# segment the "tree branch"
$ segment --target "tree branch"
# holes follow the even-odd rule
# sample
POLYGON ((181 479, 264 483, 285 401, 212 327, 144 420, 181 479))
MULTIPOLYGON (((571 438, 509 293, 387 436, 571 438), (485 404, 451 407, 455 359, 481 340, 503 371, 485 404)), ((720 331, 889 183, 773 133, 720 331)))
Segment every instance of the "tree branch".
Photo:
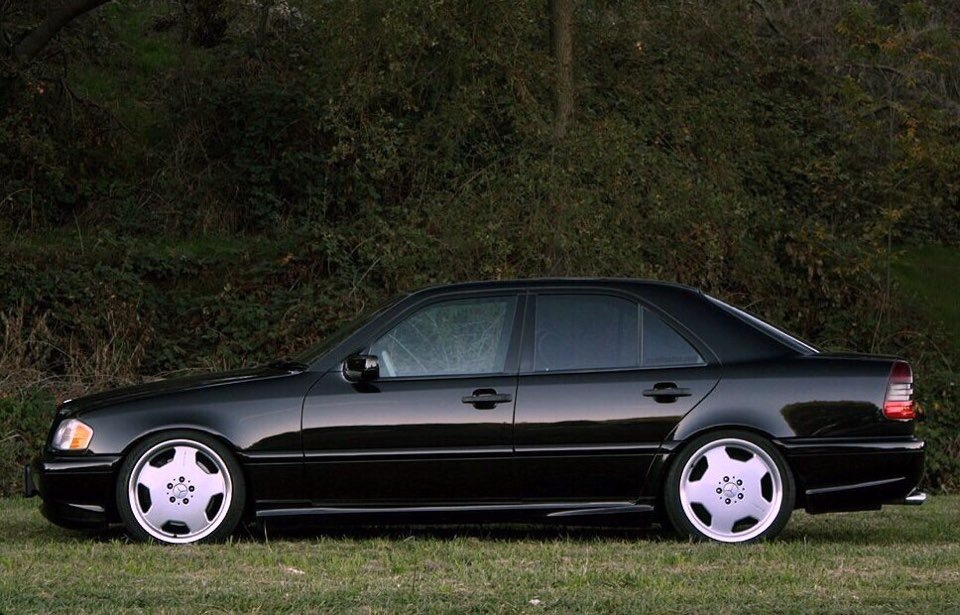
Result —
POLYGON ((780 38, 784 38, 783 34, 772 18, 765 4, 760 0, 753 0, 753 4, 760 9, 767 24, 774 33, 780 38))
POLYGON ((14 47, 13 54, 18 62, 27 63, 33 60, 39 53, 68 22, 104 4, 110 0, 60 0, 60 2, 54 5, 42 23, 32 30, 26 33, 14 47))
POLYGON ((575 97, 573 71, 573 19, 574 7, 573 0, 550 0, 551 26, 551 40, 556 68, 556 111, 554 132, 556 139, 563 139, 574 114, 575 97))

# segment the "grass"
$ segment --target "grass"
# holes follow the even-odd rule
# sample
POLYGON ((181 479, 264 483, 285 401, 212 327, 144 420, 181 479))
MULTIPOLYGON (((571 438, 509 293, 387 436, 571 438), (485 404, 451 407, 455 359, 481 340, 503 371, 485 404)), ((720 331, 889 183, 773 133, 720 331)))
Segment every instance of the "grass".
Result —
POLYGON ((683 612, 948 612, 960 609, 960 498, 940 495, 921 507, 889 507, 880 512, 817 516, 797 512, 779 542, 741 547, 677 542, 650 531, 511 526, 402 529, 365 528, 309 534, 268 532, 268 538, 243 538, 231 544, 182 547, 130 544, 117 534, 97 537, 55 528, 40 517, 36 500, 0 499, 0 612, 122 612, 140 610, 167 612, 584 612, 625 613, 656 611, 683 612))
POLYGON ((960 248, 937 245, 926 245, 905 249, 893 267, 893 271, 900 286, 906 297, 910 300, 935 323, 941 326, 955 344, 960 344, 960 262, 960 248))
POLYGON ((108 4, 98 10, 96 16, 104 21, 99 33, 110 42, 109 51, 99 54, 94 58, 85 58, 71 66, 68 79, 79 94, 108 110, 130 131, 140 136, 145 143, 156 146, 162 143, 170 136, 160 126, 166 112, 163 100, 157 97, 158 92, 164 90, 168 72, 178 67, 186 59, 180 43, 180 26, 164 32, 156 32, 151 26, 154 19, 171 11, 170 5, 135 1, 108 4))
POLYGON ((286 239, 250 241, 250 238, 232 234, 211 234, 196 236, 163 236, 155 240, 142 239, 135 242, 121 236, 105 233, 101 235, 64 230, 60 232, 31 232, 12 237, 5 248, 0 247, 0 254, 9 254, 11 258, 25 258, 33 255, 45 259, 61 257, 78 249, 78 244, 83 243, 82 255, 93 255, 99 259, 108 261, 122 251, 141 256, 148 256, 158 259, 172 259, 183 258, 188 260, 239 258, 246 256, 268 259, 278 258, 297 246, 296 242, 286 239))

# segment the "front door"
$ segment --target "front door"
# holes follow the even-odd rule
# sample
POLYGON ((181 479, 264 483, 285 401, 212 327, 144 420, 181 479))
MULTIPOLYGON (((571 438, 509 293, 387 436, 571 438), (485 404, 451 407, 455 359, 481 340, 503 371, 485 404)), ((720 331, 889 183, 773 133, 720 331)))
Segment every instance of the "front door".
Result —
POLYGON ((303 416, 303 436, 306 487, 314 504, 330 506, 415 506, 495 503, 520 499, 512 459, 512 434, 519 351, 519 317, 522 298, 513 293, 497 294, 433 298, 407 312, 370 340, 363 352, 379 358, 380 378, 371 383, 349 383, 338 370, 327 373, 306 397, 303 416))

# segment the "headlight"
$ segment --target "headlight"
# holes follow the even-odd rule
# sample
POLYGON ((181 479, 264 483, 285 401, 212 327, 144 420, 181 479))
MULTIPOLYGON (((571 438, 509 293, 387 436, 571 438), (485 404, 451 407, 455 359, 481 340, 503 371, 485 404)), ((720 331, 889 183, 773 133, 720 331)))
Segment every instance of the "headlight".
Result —
POLYGON ((61 450, 85 450, 89 445, 94 433, 92 428, 81 421, 76 419, 69 419, 61 423, 53 437, 52 444, 53 448, 61 450))

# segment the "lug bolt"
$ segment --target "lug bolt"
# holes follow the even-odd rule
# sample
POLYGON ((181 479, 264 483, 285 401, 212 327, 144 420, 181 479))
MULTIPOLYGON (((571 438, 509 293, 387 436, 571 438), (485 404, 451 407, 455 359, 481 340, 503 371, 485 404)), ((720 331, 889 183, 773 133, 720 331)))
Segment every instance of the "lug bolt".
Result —
POLYGON ((738 494, 738 499, 743 499, 743 494, 741 493, 742 494, 738 494))
POLYGON ((724 476, 723 481, 725 482, 729 482, 729 478, 728 476, 724 476))
POLYGON ((183 483, 185 479, 181 476, 180 478, 179 476, 179 482, 182 483, 183 483))
POLYGON ((168 483, 167 485, 167 489, 172 489, 173 485, 172 483, 168 483))
POLYGON ((174 497, 170 497, 169 500, 171 503, 175 502, 176 498, 174 497))
POLYGON ((718 487, 715 492, 719 494, 722 493, 722 489, 718 487))
POLYGON ((731 501, 728 497, 725 501, 725 503, 729 505, 731 502, 731 501))
POLYGON ((183 499, 183 504, 188 504, 189 500, 186 498, 183 499))
POLYGON ((737 480, 737 485, 740 486, 742 485, 742 480, 737 480))
POLYGON ((190 486, 189 489, 190 492, 194 492, 195 491, 195 487, 194 486, 190 486))

